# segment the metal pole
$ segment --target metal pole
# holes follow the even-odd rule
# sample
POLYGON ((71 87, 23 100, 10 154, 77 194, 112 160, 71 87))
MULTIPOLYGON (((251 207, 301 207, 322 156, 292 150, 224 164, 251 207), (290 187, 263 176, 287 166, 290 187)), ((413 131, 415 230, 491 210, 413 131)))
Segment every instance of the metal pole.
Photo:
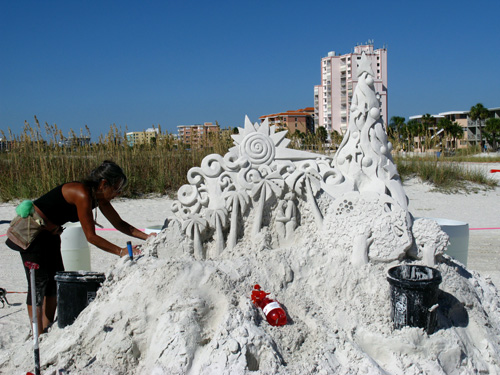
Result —
POLYGON ((38 328, 37 310, 36 301, 36 296, 35 273, 35 269, 39 268, 38 264, 31 262, 26 262, 24 265, 30 269, 31 298, 32 304, 32 320, 34 347, 35 375, 40 375, 40 357, 39 353, 38 328))

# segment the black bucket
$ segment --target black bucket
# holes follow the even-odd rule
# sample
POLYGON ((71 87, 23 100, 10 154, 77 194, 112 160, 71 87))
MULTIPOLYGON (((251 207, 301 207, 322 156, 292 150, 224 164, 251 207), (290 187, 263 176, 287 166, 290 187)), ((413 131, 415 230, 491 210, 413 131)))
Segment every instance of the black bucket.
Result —
POLYGON ((429 335, 435 331, 437 318, 436 314, 439 286, 442 280, 440 272, 434 268, 417 265, 401 265, 389 269, 387 278, 391 287, 391 318, 394 324, 395 328, 399 329, 405 326, 424 328, 429 335))
POLYGON ((61 328, 71 325, 81 312, 95 299, 97 291, 106 278, 103 273, 80 271, 71 271, 69 272, 57 272, 55 278, 57 285, 57 313, 58 327, 61 328))

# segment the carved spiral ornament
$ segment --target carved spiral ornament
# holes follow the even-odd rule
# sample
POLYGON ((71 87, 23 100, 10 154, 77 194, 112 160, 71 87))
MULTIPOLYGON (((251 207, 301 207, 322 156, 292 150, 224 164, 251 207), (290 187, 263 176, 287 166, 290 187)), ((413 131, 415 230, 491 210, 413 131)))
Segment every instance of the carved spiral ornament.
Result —
POLYGON ((184 206, 192 206, 198 200, 199 196, 198 190, 195 186, 189 185, 183 185, 178 191, 177 197, 180 203, 184 206))
POLYGON ((252 133, 247 135, 243 141, 240 146, 240 150, 242 155, 248 158, 252 165, 270 164, 274 160, 276 151, 275 146, 272 139, 267 136, 263 134, 257 133, 252 133))

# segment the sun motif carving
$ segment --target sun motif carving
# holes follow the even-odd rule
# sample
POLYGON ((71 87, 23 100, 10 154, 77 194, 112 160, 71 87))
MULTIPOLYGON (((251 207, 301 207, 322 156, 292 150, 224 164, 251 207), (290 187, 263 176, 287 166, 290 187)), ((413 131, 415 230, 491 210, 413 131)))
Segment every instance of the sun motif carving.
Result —
POLYGON ((232 135, 235 146, 230 149, 230 151, 249 160, 252 165, 270 165, 274 160, 283 158, 286 153, 287 147, 291 140, 285 138, 287 130, 276 133, 275 125, 269 127, 269 122, 267 118, 259 125, 258 123, 252 124, 248 117, 245 117, 245 128, 238 128, 239 134, 232 135))

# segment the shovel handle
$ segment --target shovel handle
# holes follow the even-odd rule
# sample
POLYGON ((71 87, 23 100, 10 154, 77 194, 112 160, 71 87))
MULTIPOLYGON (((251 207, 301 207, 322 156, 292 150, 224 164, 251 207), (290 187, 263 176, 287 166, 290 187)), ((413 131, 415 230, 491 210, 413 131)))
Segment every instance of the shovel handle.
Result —
POLYGON ((37 263, 26 261, 24 264, 27 268, 32 269, 39 269, 39 265, 37 263))
POLYGON ((39 329, 37 321, 36 293, 35 280, 35 270, 39 269, 39 265, 36 263, 27 261, 23 264, 30 269, 31 296, 32 302, 32 323, 33 329, 34 351, 35 375, 40 375, 40 361, 39 350, 38 333, 39 329))

